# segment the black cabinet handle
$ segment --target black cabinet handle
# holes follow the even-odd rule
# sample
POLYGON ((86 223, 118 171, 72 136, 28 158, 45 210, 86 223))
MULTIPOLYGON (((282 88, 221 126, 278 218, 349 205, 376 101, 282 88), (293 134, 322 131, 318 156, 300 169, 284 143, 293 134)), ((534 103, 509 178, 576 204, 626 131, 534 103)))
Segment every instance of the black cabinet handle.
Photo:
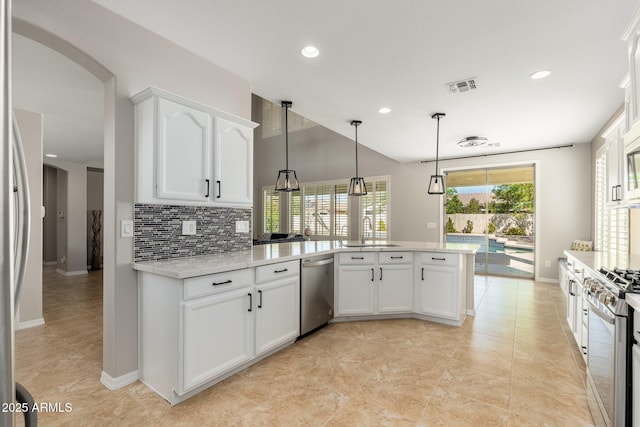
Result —
POLYGON ((213 281, 212 286, 216 286, 221 285, 232 283, 232 280, 227 280, 223 282, 214 282, 213 281))
POLYGON ((353 257, 352 255, 351 259, 354 260, 364 260, 364 257, 353 257))
POLYGON ((620 201, 622 200, 622 189, 621 185, 617 185, 617 191, 616 196, 617 194, 617 200, 620 201))
POLYGON ((371 268, 371 280, 373 283, 374 279, 374 268, 371 268))
POLYGON ((262 308, 262 291, 260 290, 258 290, 259 295, 259 299, 258 308, 262 308))
POLYGON ((394 259, 403 259, 403 256, 392 256, 389 258, 394 259))
POLYGON ((252 294, 250 293, 248 293, 249 299, 250 297, 249 304, 248 312, 251 312, 252 310, 252 294))
POLYGON ((581 346, 582 350, 582 353, 585 355, 587 355, 587 347, 583 346, 581 346))
POLYGON ((221 181, 218 180, 216 181, 218 189, 218 193, 216 197, 217 198, 221 198, 221 181))
POLYGON ((425 271, 424 267, 422 268, 421 269, 421 280, 424 281, 424 269, 425 271))
POLYGON ((431 259, 435 261, 446 261, 446 258, 440 258, 432 257, 431 259))
POLYGON ((206 186, 206 191, 205 198, 208 198, 210 194, 210 180, 208 179, 205 180, 206 186))
POLYGON ((611 201, 616 201, 616 186, 612 186, 611 189, 611 201))
POLYGON ((274 273, 280 273, 287 272, 288 270, 286 267, 285 269, 279 270, 275 270, 274 273))
POLYGON ((380 281, 382 281, 383 277, 382 270, 383 270, 381 266, 380 269, 380 281))

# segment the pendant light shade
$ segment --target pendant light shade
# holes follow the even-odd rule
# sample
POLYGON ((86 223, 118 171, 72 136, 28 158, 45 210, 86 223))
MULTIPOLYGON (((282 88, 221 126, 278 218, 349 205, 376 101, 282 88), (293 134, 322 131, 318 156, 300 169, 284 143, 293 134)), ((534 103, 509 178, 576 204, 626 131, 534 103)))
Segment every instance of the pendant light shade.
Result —
POLYGON ((437 132, 436 155, 436 165, 435 174, 430 177, 429 185, 428 190, 428 194, 435 195, 441 195, 445 193, 444 176, 438 174, 438 166, 439 144, 439 124, 440 118, 445 116, 445 113, 435 113, 430 117, 433 119, 437 119, 437 132))
POLYGON ((281 104, 285 111, 285 161, 285 169, 279 171, 275 187, 276 191, 290 192, 299 190, 299 183, 295 171, 290 169, 288 163, 288 110, 292 105, 292 101, 282 101, 281 104))
POLYGON ((355 177, 351 178, 348 191, 348 195, 358 196, 362 196, 367 194, 366 184, 363 177, 358 176, 358 146, 357 127, 363 122, 358 120, 354 120, 350 122, 352 126, 355 126, 355 149, 356 171, 355 177))

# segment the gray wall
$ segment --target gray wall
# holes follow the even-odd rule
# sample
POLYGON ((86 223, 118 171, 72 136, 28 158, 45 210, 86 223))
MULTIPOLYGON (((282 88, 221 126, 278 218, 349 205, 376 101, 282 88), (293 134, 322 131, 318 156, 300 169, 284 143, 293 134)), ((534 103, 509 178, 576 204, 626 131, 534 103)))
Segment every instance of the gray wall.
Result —
MULTIPOLYGON (((574 239, 590 239, 591 213, 591 144, 579 144, 574 148, 558 149, 516 154, 508 154, 483 158, 441 161, 439 166, 444 169, 470 168, 536 162, 538 219, 537 226, 537 257, 538 261, 536 278, 543 280, 557 280, 557 260, 574 239), (544 268, 544 260, 551 261, 551 268, 544 268)), ((428 178, 434 171, 435 163, 400 163, 362 146, 359 150, 359 173, 364 176, 390 175, 390 236, 391 240, 424 241, 440 241, 443 229, 442 218, 442 201, 440 197, 427 195, 428 178), (427 223, 436 223, 436 229, 426 229, 427 223)), ((289 166, 296 171, 300 182, 344 179, 346 183, 355 174, 354 142, 326 128, 320 126, 309 129, 289 133, 289 166)), ((262 139, 259 126, 255 132, 254 157, 254 230, 259 233, 262 228, 261 190, 264 185, 274 185, 278 170, 284 168, 284 138, 280 136, 262 139)), ((254 101, 254 121, 260 123, 260 102, 254 101)), ((433 158, 435 153, 424 152, 424 158, 433 158)), ((345 126, 351 125, 345 119, 345 126)))

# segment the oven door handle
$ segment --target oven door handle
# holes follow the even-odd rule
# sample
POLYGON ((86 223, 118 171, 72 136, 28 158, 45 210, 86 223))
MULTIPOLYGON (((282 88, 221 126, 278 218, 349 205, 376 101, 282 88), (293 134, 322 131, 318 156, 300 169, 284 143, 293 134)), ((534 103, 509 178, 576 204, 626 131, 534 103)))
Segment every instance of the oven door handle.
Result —
POLYGON ((604 321, 612 325, 616 324, 615 323, 615 316, 608 315, 597 307, 587 299, 584 300, 589 304, 589 308, 600 318, 604 321))

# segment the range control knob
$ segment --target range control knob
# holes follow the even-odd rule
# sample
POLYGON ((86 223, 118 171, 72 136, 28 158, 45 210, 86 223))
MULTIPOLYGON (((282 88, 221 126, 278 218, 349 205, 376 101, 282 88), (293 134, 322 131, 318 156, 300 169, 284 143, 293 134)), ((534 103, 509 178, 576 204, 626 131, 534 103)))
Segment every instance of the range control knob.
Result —
POLYGON ((609 294, 605 294, 602 302, 606 305, 608 305, 612 302, 613 296, 609 294))

